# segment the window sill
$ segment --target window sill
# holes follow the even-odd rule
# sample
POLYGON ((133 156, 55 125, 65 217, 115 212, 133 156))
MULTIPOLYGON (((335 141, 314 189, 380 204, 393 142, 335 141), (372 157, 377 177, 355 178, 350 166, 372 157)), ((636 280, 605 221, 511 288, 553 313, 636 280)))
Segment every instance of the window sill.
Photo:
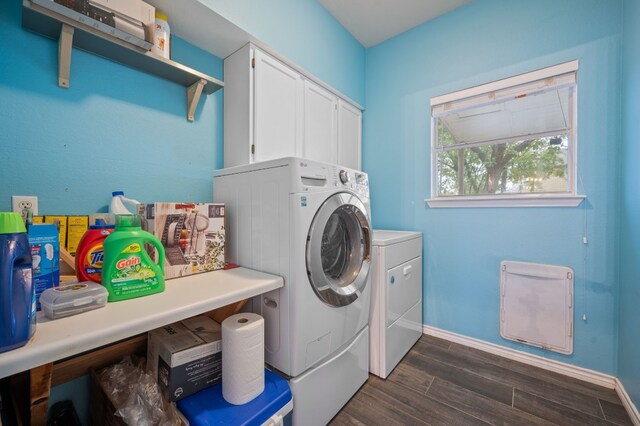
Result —
POLYGON ((475 208, 498 207, 577 207, 587 197, 583 195, 568 195, 529 194, 525 195, 482 196, 456 196, 424 199, 430 208, 475 208))

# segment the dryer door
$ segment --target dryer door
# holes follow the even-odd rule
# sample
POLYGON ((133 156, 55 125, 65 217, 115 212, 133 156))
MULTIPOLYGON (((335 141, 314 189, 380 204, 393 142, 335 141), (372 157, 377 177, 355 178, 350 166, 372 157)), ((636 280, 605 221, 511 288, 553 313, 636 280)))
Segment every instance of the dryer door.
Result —
POLYGON ((367 282, 371 259, 371 230, 366 208, 356 195, 344 192, 335 194, 326 200, 318 210, 311 224, 307 238, 306 253, 306 263, 307 273, 313 290, 324 303, 336 307, 345 306, 354 302, 363 292, 367 282))

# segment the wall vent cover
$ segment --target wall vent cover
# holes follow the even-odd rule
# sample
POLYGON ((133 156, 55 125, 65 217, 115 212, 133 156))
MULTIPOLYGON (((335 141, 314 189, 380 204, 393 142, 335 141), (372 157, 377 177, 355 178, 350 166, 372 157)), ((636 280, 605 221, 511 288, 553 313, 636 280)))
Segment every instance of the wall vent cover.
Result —
POLYGON ((501 334, 503 338, 565 354, 571 354, 573 350, 573 300, 574 272, 570 267, 511 261, 502 261, 501 266, 501 334))

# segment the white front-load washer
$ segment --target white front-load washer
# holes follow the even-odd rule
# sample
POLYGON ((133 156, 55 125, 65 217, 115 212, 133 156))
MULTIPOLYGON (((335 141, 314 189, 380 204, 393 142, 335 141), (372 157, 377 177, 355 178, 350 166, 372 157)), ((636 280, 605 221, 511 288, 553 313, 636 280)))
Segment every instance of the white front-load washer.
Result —
POLYGON ((368 375, 369 337, 368 326, 370 297, 371 233, 368 176, 364 173, 334 165, 297 158, 285 158, 220 170, 214 174, 214 201, 225 203, 227 218, 227 261, 246 267, 282 276, 285 286, 252 299, 252 310, 265 318, 265 360, 272 367, 288 377, 294 400, 293 423, 304 425, 326 424, 341 408, 366 380, 368 375))

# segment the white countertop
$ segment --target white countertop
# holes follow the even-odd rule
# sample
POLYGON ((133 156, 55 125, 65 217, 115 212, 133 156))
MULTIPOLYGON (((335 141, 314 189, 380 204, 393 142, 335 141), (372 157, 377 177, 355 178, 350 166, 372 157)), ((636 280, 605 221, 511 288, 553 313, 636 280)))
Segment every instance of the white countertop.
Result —
POLYGON ((161 326, 209 311, 283 286, 283 278, 244 268, 215 271, 166 281, 165 292, 124 301, 108 303, 106 307, 77 315, 50 321, 39 312, 36 333, 29 343, 20 348, 0 354, 0 378, 100 347, 139 334, 161 326))

